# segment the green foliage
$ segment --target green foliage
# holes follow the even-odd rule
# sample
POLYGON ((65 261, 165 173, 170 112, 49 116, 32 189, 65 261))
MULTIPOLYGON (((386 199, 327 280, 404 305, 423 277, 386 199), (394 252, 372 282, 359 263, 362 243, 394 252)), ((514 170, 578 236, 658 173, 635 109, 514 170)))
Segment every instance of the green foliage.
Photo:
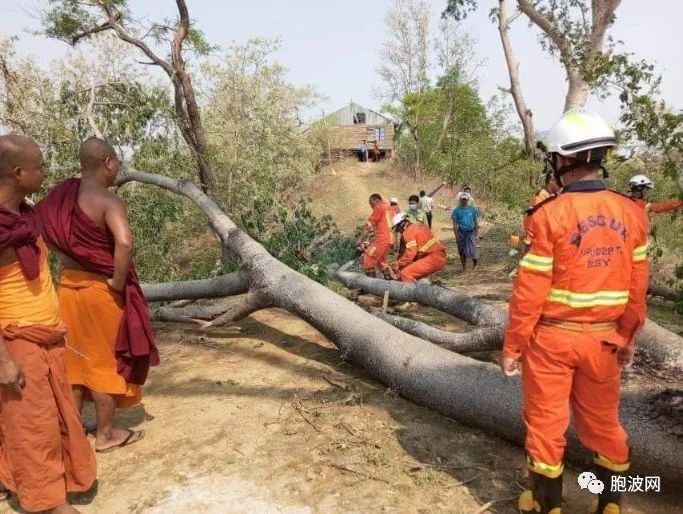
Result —
POLYGON ((219 199, 231 214, 238 215, 250 208, 250 203, 243 200, 270 195, 285 198, 299 187, 314 169, 320 154, 307 135, 298 130, 297 113, 314 102, 318 97, 310 87, 295 86, 286 80, 286 68, 274 61, 274 54, 280 46, 280 41, 256 39, 232 48, 226 57, 224 65, 205 66, 205 72, 209 81, 207 106, 203 115, 214 169, 217 176, 219 199))
POLYGON ((451 17, 458 21, 462 21, 473 11, 477 9, 477 0, 448 0, 447 6, 442 14, 442 18, 451 17))
POLYGON ((278 200, 271 195, 264 195, 255 199, 248 214, 241 215, 241 223, 251 236, 260 241, 273 256, 294 269, 321 283, 326 283, 331 279, 329 268, 330 264, 348 261, 354 256, 356 244, 354 239, 341 236, 330 216, 316 217, 312 212, 310 199, 302 198, 292 207, 278 200))
MULTIPOLYGON (((50 6, 42 12, 42 22, 45 35, 71 43, 75 42, 74 38, 102 22, 97 15, 102 14, 102 10, 94 6, 92 2, 80 0, 50 0, 50 6)), ((128 0, 100 0, 98 3, 120 13, 122 19, 127 14, 126 5, 128 0)))

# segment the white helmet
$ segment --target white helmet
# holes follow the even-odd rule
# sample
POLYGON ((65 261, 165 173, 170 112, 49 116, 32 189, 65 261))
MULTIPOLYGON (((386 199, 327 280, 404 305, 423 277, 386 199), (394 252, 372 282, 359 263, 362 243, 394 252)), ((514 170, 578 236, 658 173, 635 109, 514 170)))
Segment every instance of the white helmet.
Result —
POLYGON ((403 212, 400 212, 395 215, 394 215, 392 219, 391 224, 392 229, 396 229, 402 222, 406 220, 407 216, 407 214, 403 212))
POLYGON ((398 198, 394 197, 393 197, 389 199, 391 205, 392 204, 397 204, 399 203, 398 198))
POLYGON ((610 148, 616 146, 614 131, 601 117, 592 111, 581 107, 570 109, 550 128, 545 137, 544 145, 548 153, 557 153, 563 156, 572 156, 578 153, 598 148, 610 148))
POLYGON ((632 177, 629 181, 629 185, 631 189, 636 188, 645 188, 652 189, 654 185, 653 181, 646 176, 641 174, 632 177))

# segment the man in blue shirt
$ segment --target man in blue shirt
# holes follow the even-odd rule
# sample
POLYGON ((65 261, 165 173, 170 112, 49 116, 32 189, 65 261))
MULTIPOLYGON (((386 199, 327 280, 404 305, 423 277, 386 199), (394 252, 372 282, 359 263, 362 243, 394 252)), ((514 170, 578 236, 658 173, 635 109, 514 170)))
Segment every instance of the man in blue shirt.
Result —
POLYGON ((478 209, 468 204, 471 198, 470 193, 462 192, 458 194, 459 204, 452 212, 451 217, 453 224, 453 228, 463 270, 466 271, 467 259, 472 259, 474 269, 477 264, 477 250, 476 243, 478 236, 479 225, 478 222, 478 209))

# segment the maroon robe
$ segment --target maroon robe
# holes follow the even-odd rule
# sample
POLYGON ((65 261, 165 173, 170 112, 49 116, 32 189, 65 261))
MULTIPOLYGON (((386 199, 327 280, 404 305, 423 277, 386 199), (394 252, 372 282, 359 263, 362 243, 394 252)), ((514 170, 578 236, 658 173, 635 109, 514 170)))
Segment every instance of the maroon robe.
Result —
MULTIPOLYGON (((114 238, 107 229, 97 226, 83 211, 77 203, 80 184, 80 179, 73 178, 59 183, 36 208, 42 223, 44 236, 50 245, 79 264, 86 271, 112 277, 114 270, 114 238)), ((159 361, 158 351, 154 340, 149 313, 148 306, 141 289, 135 269, 132 265, 127 276, 124 294, 125 304, 122 318, 115 347, 117 359, 117 371, 128 383, 143 385, 147 377, 149 367, 157 365, 159 361)))
POLYGON ((39 275, 39 249, 37 245, 37 238, 40 234, 41 230, 40 222, 35 210, 23 201, 19 208, 19 214, 0 206, 0 250, 14 248, 22 271, 27 280, 35 280, 39 275))

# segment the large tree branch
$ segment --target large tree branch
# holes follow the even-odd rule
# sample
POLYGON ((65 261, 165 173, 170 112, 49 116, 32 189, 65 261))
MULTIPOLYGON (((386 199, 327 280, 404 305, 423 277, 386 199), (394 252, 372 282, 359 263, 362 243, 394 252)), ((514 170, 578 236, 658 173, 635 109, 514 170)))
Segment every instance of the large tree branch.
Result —
POLYGON ((336 279, 351 289, 361 289, 366 292, 382 297, 386 291, 392 300, 417 302, 454 316, 476 326, 495 325, 505 324, 506 319, 506 313, 494 304, 485 300, 459 295, 447 288, 432 285, 425 281, 421 281, 414 283, 408 283, 371 278, 360 274, 346 271, 340 269, 334 274, 336 279))
POLYGON ((591 52, 598 52, 601 50, 607 30, 612 23, 615 11, 620 4, 622 0, 592 0, 592 23, 590 41, 590 48, 591 52))
POLYGON ((518 16, 521 11, 517 11, 517 13, 508 19, 506 4, 506 0, 499 0, 499 5, 498 18, 499 24, 498 28, 504 52, 510 80, 510 89, 515 105, 516 110, 524 131, 525 145, 525 151, 528 157, 533 157, 535 154, 535 135, 532 112, 527 105, 522 90, 519 75, 519 65, 513 50, 509 34, 509 24, 518 16))
POLYGON ((570 42, 566 35, 562 33, 561 29, 548 17, 537 9, 533 0, 517 0, 519 10, 523 13, 548 36, 551 41, 557 48, 560 53, 561 60, 568 71, 572 65, 573 61, 572 47, 570 42))
POLYGON ((501 349, 504 329, 503 325, 479 328, 466 333, 455 333, 438 329, 424 323, 399 316, 384 313, 380 311, 373 311, 374 315, 407 333, 434 343, 448 350, 459 353, 467 353, 492 351, 501 349))
POLYGON ((148 301, 166 301, 207 299, 238 295, 248 292, 249 282, 248 274, 242 271, 238 271, 230 274, 208 279, 174 282, 142 284, 143 293, 148 301))

